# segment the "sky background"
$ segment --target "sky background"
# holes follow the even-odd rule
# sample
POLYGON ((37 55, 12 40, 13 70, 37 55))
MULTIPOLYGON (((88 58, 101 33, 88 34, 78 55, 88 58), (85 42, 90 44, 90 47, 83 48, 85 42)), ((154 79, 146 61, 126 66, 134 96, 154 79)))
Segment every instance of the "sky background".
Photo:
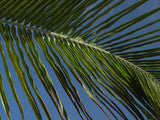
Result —
MULTIPOLYGON (((64 92, 57 78, 53 73, 52 69, 46 61, 41 50, 37 47, 40 53, 42 59, 53 81, 54 85, 57 90, 64 105, 71 120, 81 120, 73 106, 68 97, 64 92)), ((7 58, 7 60, 11 74, 18 95, 23 108, 26 119, 27 120, 36 120, 36 118, 24 93, 22 89, 14 69, 8 56, 5 47, 3 47, 7 58)), ((88 96, 82 88, 76 81, 71 74, 70 74, 74 84, 75 84, 83 102, 89 112, 92 117, 93 115, 93 120, 106 120, 106 116, 93 102, 88 96)), ((19 110, 17 105, 12 95, 6 78, 2 60, 0 56, 0 72, 3 76, 3 83, 5 91, 6 94, 10 105, 10 109, 11 117, 14 120, 20 120, 21 118, 19 110)), ((118 24, 120 24, 146 12, 151 10, 154 8, 160 7, 160 0, 149 0, 149 1, 131 13, 121 19, 115 24, 110 28, 120 25, 118 24)), ((54 106, 52 102, 49 98, 41 84, 32 67, 31 67, 30 71, 31 71, 40 93, 53 117, 53 120, 60 120, 58 113, 54 106)), ((159 13, 156 13, 151 16, 143 21, 133 26, 133 28, 137 27, 153 20, 158 19, 160 18, 159 13)), ((111 11, 110 14, 113 14, 117 12, 121 9, 123 9, 133 3, 133 0, 126 0, 126 2, 122 5, 111 11)), ((6 120, 8 119, 4 111, 2 104, 0 102, 0 112, 2 120, 6 120)), ((123 109, 124 113, 130 116, 129 120, 134 120, 134 118, 128 113, 124 107, 119 104, 119 106, 123 109)), ((150 27, 148 30, 151 31, 151 29, 159 28, 160 27, 160 23, 150 27)), ((41 111, 43 120, 44 120, 48 119, 44 116, 44 113, 42 109, 39 110, 41 111)), ((140 31, 140 32, 130 36, 134 36, 146 31, 140 31)), ((5 46, 2 38, 0 35, 2 45, 5 46)), ((38 106, 41 108, 39 103, 37 102, 38 106)), ((134 2, 140 1, 138 0, 134 0, 134 2)), ((153 46, 147 46, 150 47, 155 47, 153 46)), ((28 61, 27 56, 26 59, 28 61)), ((155 44, 155 45, 159 46, 156 44, 155 44)))

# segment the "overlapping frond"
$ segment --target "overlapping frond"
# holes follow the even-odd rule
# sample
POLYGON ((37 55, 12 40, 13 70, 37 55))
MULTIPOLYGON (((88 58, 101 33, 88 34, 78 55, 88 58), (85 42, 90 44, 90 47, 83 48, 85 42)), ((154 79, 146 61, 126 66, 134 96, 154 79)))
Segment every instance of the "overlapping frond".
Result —
MULTIPOLYGON (((81 86, 94 103, 98 105, 101 110, 105 113, 107 119, 116 119, 120 118, 124 119, 128 119, 128 117, 115 101, 111 97, 113 97, 129 111, 135 119, 145 119, 146 116, 149 119, 159 119, 160 103, 160 86, 159 82, 160 74, 160 34, 159 36, 160 29, 156 27, 150 30, 150 27, 160 24, 160 19, 154 19, 146 23, 139 25, 144 20, 155 14, 160 13, 160 7, 151 9, 150 11, 143 13, 132 18, 121 22, 117 24, 120 20, 126 17, 140 7, 149 1, 145 0, 135 1, 122 9, 121 6, 125 5, 125 0, 114 1, 112 0, 102 0, 98 1, 94 0, 59 0, 55 1, 51 0, 42 0, 22 1, 4 0, 0 2, 0 29, 1 41, 5 43, 4 47, 0 42, 0 51, 7 79, 12 93, 21 113, 22 119, 25 119, 22 107, 16 92, 10 71, 6 59, 7 55, 4 54, 4 48, 6 48, 9 57, 17 75, 22 88, 34 112, 37 119, 42 119, 40 110, 36 102, 39 102, 47 118, 52 120, 52 116, 39 92, 38 88, 30 71, 33 68, 49 97, 55 105, 61 119, 69 119, 68 112, 65 107, 47 70, 45 65, 42 61, 41 55, 37 47, 38 44, 47 62, 50 66, 57 77, 65 92, 74 106, 81 119, 93 119, 85 106, 73 81, 76 80, 81 86), (145 47, 148 45, 153 47, 145 47), (115 10, 119 12, 113 12, 115 10), (146 32, 141 32, 143 30, 146 32)), ((4 106, 5 111, 10 119, 9 105, 3 88, 1 72, 0 74, 0 90, 1 100, 4 106)))

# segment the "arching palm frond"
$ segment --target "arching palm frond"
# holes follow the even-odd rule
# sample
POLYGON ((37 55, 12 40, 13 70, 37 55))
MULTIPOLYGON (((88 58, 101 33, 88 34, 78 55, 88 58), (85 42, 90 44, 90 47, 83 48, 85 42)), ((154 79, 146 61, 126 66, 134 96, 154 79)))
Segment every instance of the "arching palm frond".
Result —
MULTIPOLYGON (((45 90, 48 95, 48 99, 51 99, 61 119, 70 119, 68 114, 70 111, 66 109, 63 101, 53 81, 48 72, 46 64, 42 59, 43 55, 47 63, 53 71, 66 94, 69 98, 81 119, 93 119, 83 101, 76 86, 74 81, 77 81, 91 99, 106 115, 106 119, 128 119, 129 116, 126 115, 119 105, 120 104, 136 119, 160 119, 159 113, 160 109, 160 85, 159 81, 160 77, 160 29, 155 26, 160 25, 160 19, 154 18, 151 20, 152 15, 156 15, 160 13, 160 7, 156 7, 141 13, 137 13, 137 9, 142 9, 150 1, 144 0, 127 2, 124 0, 115 1, 111 0, 55 0, 40 0, 24 1, 4 0, 0 2, 0 35, 1 39, 0 46, 1 59, 3 62, 5 73, 13 96, 19 108, 22 119, 26 119, 21 102, 17 93, 13 78, 10 73, 11 69, 8 63, 8 57, 9 57, 24 93, 32 108, 37 119, 41 120, 42 116, 41 107, 47 118, 51 120, 53 116, 45 103, 37 85, 34 76, 31 72, 33 68, 38 78, 39 82, 41 82, 45 90), (39 107, 39 102, 41 106, 39 107)), ((0 73, 0 94, 2 103, 5 111, 9 119, 11 119, 10 110, 11 109, 7 99, 3 83, 5 74, 0 73)))

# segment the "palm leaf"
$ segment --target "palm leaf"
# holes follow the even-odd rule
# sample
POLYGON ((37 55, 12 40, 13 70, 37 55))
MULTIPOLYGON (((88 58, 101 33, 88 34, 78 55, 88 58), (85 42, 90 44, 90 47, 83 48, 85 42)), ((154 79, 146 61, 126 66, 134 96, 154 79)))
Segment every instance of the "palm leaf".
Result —
MULTIPOLYGON (((7 115, 10 120, 12 118, 10 118, 9 105, 4 91, 2 80, 2 76, 0 73, 0 95, 3 106, 7 115)), ((1 117, 0 116, 0 118, 1 118, 1 117)))
MULTIPOLYGON (((149 28, 153 26, 159 25, 160 19, 154 19, 140 25, 142 22, 159 13, 160 7, 156 7, 142 14, 134 15, 134 11, 146 5, 150 1, 143 0, 126 4, 125 0, 116 1, 110 0, 102 0, 98 1, 94 0, 69 0, 49 1, 44 0, 38 1, 34 0, 30 1, 22 1, 4 0, 0 2, 0 37, 1 35, 0 51, 7 79, 12 93, 21 113, 22 119, 26 119, 14 85, 13 78, 10 74, 11 71, 6 58, 8 53, 8 55, 19 80, 19 82, 30 104, 37 119, 42 119, 41 106, 48 120, 53 117, 40 92, 33 74, 31 72, 33 68, 39 80, 42 84, 48 97, 53 103, 61 119, 70 119, 68 114, 69 110, 65 108, 64 102, 60 95, 48 70, 48 65, 53 71, 52 71, 58 79, 63 89, 70 100, 81 119, 93 119, 83 101, 75 82, 76 81, 96 105, 106 114, 106 118, 111 119, 129 119, 129 116, 127 116, 119 105, 120 104, 136 119, 160 119, 159 115, 160 107, 160 86, 159 82, 160 76, 159 72, 160 64, 160 44, 159 35, 160 29, 155 27, 151 29, 149 28), (133 13, 133 18, 127 19, 125 18, 131 16, 133 13), (44 55, 47 65, 43 60, 44 55), (120 20, 126 19, 125 22, 120 20), (154 46, 152 47, 145 47, 147 46, 154 46)), ((1 99, 6 113, 10 120, 10 111, 9 106, 2 82, 2 77, 0 73, 1 99)))

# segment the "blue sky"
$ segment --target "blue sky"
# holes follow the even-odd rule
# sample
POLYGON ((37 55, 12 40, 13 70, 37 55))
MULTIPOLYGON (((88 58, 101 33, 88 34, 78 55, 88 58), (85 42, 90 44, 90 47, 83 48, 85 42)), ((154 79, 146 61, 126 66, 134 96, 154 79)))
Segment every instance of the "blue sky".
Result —
MULTIPOLYGON (((67 95, 66 95, 57 78, 53 73, 52 69, 46 61, 41 50, 37 47, 37 48, 40 52, 41 58, 42 56, 42 61, 44 62, 46 67, 55 86, 66 109, 67 110, 71 120, 80 120, 80 118, 77 114, 77 113, 69 99, 67 95)), ((24 110, 26 120, 36 120, 36 118, 32 110, 22 89, 17 76, 16 75, 15 71, 7 54, 6 49, 7 48, 3 47, 4 49, 11 74, 18 95, 24 110)), ((82 100, 84 104, 92 117, 93 115, 94 120, 104 120, 106 119, 106 115, 98 108, 88 96, 82 88, 76 81, 72 75, 70 74, 73 81, 78 90, 82 100)), ((5 91, 6 94, 10 105, 10 110, 11 116, 13 120, 17 120, 21 119, 20 113, 18 109, 18 107, 12 95, 6 78, 2 60, 0 56, 0 72, 3 76, 3 83, 5 91)), ((132 13, 121 19, 115 24, 111 27, 114 27, 137 16, 142 14, 153 9, 154 8, 160 7, 160 0, 149 0, 149 1, 145 3, 142 7, 140 7, 137 9, 132 13)), ((31 67, 30 71, 34 78, 35 82, 39 88, 39 91, 43 98, 48 108, 51 112, 52 117, 53 115, 53 120, 59 120, 59 116, 57 111, 54 106, 54 105, 51 100, 50 100, 38 78, 35 74, 35 72, 32 67, 31 67)), ((133 26, 133 28, 151 21, 155 19, 156 19, 160 18, 159 15, 160 13, 156 13, 144 21, 143 21, 139 24, 133 26)), ((121 9, 122 9, 128 5, 133 2, 133 0, 127 0, 124 4, 117 9, 114 10, 109 13, 113 14, 120 10, 121 9)), ((0 112, 2 120, 6 120, 8 119, 5 113, 1 103, 0 104, 0 112)), ((124 112, 130 116, 130 120, 134 120, 134 118, 130 115, 129 114, 123 106, 119 104, 120 105, 124 112)), ((155 27, 159 28, 160 24, 159 22, 156 26, 152 26, 147 30, 155 29, 155 27)), ((44 113, 42 109, 39 110, 41 111, 43 120, 44 120, 48 119, 44 116, 44 113)), ((146 31, 141 31, 138 33, 134 33, 136 34, 130 35, 132 36, 140 34, 146 31)), ((0 35, 2 45, 5 46, 2 37, 0 35)), ((140 0, 134 0, 134 3, 135 2, 140 0)), ((37 101, 39 107, 41 106, 40 105, 37 101)), ((147 46, 150 47, 154 47, 152 46, 147 46)), ((27 56, 26 59, 28 61, 27 56)))

